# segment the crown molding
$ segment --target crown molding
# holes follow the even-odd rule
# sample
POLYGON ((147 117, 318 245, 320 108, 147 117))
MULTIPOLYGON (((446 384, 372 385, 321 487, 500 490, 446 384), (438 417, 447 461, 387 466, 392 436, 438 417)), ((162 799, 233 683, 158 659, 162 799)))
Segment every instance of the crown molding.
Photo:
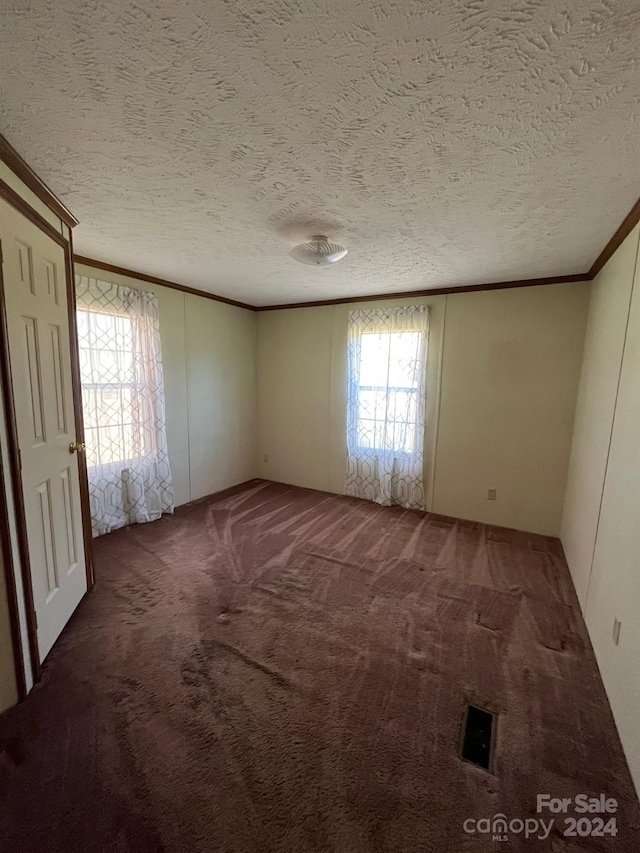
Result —
POLYGON ((589 280, 589 273, 550 277, 487 283, 465 286, 458 286, 411 291, 394 292, 371 295, 348 297, 299 303, 292 303, 269 306, 258 306, 253 309, 257 312, 307 307, 316 307, 339 304, 367 302, 394 299, 401 299, 465 293, 546 285, 584 281, 589 280))
POLYGON ((596 276, 637 224, 640 222, 640 199, 638 199, 625 218, 619 227, 608 242, 592 266, 589 271, 589 278, 592 279, 596 276))
POLYGON ((159 285, 249 310, 257 312, 364 302, 392 299, 400 299, 504 289, 586 281, 590 280, 589 273, 489 283, 414 291, 395 292, 372 295, 347 297, 299 303, 292 303, 263 306, 255 306, 153 276, 128 268, 118 266, 84 256, 74 254, 74 263, 80 264, 113 273, 159 285))
POLYGON ((76 254, 74 258, 74 263, 81 264, 105 271, 117 274, 191 294, 252 311, 257 310, 252 305, 204 291, 130 269, 76 254))
POLYGON ((44 204, 70 228, 74 228, 78 223, 77 219, 27 163, 2 134, 0 134, 0 161, 4 162, 7 166, 44 204))

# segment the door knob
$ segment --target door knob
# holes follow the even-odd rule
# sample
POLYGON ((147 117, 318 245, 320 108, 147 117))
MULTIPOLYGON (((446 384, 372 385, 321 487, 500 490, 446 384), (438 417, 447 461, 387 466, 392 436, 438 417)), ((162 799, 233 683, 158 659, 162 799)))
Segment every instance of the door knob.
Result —
POLYGON ((79 452, 83 452, 86 447, 85 443, 81 442, 72 442, 69 446, 69 453, 79 452))

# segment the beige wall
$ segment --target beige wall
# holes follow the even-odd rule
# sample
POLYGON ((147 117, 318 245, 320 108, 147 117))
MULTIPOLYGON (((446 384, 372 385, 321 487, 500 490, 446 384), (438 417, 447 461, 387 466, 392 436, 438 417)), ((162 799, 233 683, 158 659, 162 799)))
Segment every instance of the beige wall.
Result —
POLYGON ((256 318, 253 312, 162 286, 76 264, 76 273, 153 292, 158 299, 165 388, 168 446, 177 506, 252 478, 255 474, 255 374, 256 318))
POLYGON ((185 316, 190 478, 192 500, 255 477, 256 411, 256 315, 251 311, 187 294, 185 316))
POLYGON ((586 332, 582 368, 561 533, 561 538, 581 606, 585 609, 587 593, 616 400, 630 304, 640 227, 637 227, 605 266, 592 284, 592 292, 586 332))
POLYGON ((563 503, 590 285, 578 283, 452 295, 448 299, 447 308, 433 510, 439 513, 551 535, 558 535, 563 503), (487 501, 488 488, 497 489, 497 501, 487 501))
MULTIPOLYGON (((559 532, 589 292, 588 284, 578 283, 405 300, 430 305, 430 326, 425 476, 428 506, 432 511, 554 535, 559 532), (487 501, 488 488, 497 488, 497 501, 487 501)), ((265 478, 339 493, 343 491, 346 460, 346 341, 348 312, 359 305, 342 305, 263 312, 258 315, 258 474, 265 478)), ((396 300, 367 303, 372 306, 404 304, 396 300)))
POLYGON ((640 370, 640 274, 638 267, 640 227, 636 227, 594 281, 587 331, 561 537, 603 679, 636 787, 640 790, 640 740, 638 736, 638 716, 640 712, 640 618, 640 370), (618 645, 613 641, 614 620, 622 621, 618 645))
POLYGON ((277 311, 258 314, 257 374, 258 378, 258 472, 265 478, 327 491, 331 488, 330 474, 331 368, 334 312, 331 306, 309 309, 294 309, 295 318, 287 316, 288 312, 277 311))
MULTIPOLYGON (((347 318, 350 305, 341 305, 262 312, 258 315, 258 476, 282 482, 338 493, 343 492, 346 463, 347 318)), ((427 375, 429 388, 426 423, 425 481, 427 485, 427 501, 430 505, 437 415, 441 347, 446 297, 414 299, 414 304, 428 304, 430 308, 430 343, 427 375)), ((381 307, 403 303, 389 300, 368 303, 368 307, 381 307)))
MULTIPOLYGON (((346 387, 347 321, 348 305, 331 305, 314 308, 296 308, 285 311, 266 311, 258 314, 258 475, 276 481, 340 494, 343 490, 346 461, 346 387)), ((430 354, 428 374, 431 385, 438 385, 440 348, 446 301, 444 297, 414 300, 430 306, 430 354)), ((438 394, 429 395, 427 407, 428 446, 432 448, 435 432, 438 394)), ((425 479, 430 502, 430 484, 432 479, 433 453, 426 452, 425 479)), ((369 306, 381 306, 389 303, 375 302, 369 306)))

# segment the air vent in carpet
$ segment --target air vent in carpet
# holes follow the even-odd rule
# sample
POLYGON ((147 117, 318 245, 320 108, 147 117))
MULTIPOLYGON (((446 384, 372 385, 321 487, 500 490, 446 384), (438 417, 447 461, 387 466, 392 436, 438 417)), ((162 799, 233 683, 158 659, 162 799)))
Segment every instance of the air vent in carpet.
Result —
POLYGON ((494 714, 472 705, 468 705, 463 720, 461 755, 463 759, 487 770, 491 769, 496 720, 494 714))

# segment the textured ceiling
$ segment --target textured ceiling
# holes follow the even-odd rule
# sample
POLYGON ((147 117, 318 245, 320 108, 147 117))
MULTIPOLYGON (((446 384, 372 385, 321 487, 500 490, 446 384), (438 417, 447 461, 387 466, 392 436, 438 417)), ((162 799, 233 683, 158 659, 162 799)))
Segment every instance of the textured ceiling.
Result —
POLYGON ((0 12, 0 129, 81 221, 74 235, 76 252, 258 305, 576 273, 586 271, 639 196, 640 8, 637 0, 402 0, 398 1, 292 0, 4 0, 0 12), (287 257, 293 243, 322 232, 348 246, 350 255, 336 267, 314 269, 287 257))

